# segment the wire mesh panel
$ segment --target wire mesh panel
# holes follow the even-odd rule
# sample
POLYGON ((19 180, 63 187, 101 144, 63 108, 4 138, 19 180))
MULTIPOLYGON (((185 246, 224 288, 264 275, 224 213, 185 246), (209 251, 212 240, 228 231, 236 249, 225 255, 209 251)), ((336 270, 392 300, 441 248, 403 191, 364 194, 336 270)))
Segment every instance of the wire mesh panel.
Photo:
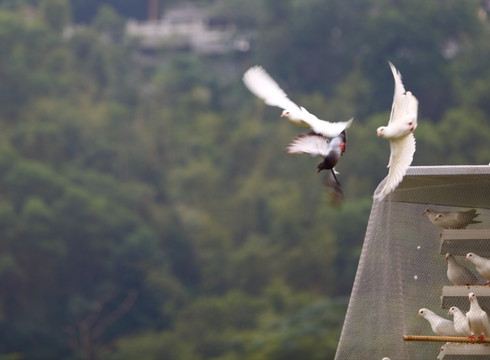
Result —
MULTIPOLYGON (((446 319, 454 320, 448 313, 450 306, 458 306, 465 314, 471 306, 467 295, 471 292, 476 293, 479 305, 490 313, 490 286, 481 286, 486 280, 477 272, 473 263, 464 260, 469 251, 490 258, 490 166, 451 166, 447 167, 411 167, 400 186, 384 200, 374 202, 372 208, 350 301, 335 360, 380 359, 388 356, 391 360, 444 359, 490 359, 490 346, 483 345, 420 341, 404 341, 403 335, 435 335, 429 322, 423 317, 418 316, 419 309, 425 308, 446 319), (477 216, 463 229, 446 229, 434 225, 424 213, 429 207, 435 214, 476 209, 477 216), (477 277, 478 285, 453 285, 447 276, 448 262, 445 255, 452 251, 453 258, 460 264, 465 266, 477 277)), ((383 187, 381 183, 377 191, 383 187)))

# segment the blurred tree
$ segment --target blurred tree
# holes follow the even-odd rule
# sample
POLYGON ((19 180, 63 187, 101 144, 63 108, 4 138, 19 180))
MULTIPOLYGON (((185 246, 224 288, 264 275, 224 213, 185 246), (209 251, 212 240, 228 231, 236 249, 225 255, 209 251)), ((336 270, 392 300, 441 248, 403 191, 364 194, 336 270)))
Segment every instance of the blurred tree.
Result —
POLYGON ((71 22, 71 12, 70 5, 68 0, 45 0, 40 3, 40 8, 41 15, 48 26, 55 31, 61 33, 71 22))

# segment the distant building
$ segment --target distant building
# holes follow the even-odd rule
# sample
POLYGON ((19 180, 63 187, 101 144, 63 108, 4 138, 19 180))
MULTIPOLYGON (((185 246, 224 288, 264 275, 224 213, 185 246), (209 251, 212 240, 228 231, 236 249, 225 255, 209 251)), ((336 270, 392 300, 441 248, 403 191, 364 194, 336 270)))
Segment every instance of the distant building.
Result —
POLYGON ((146 49, 169 48, 192 51, 197 53, 210 54, 223 54, 235 51, 248 51, 250 47, 249 41, 244 36, 239 34, 235 25, 222 18, 214 18, 209 15, 208 9, 203 7, 192 4, 184 4, 168 10, 164 13, 162 18, 158 20, 139 22, 132 20, 128 21, 126 28, 126 32, 127 36, 139 39, 142 47, 146 49))

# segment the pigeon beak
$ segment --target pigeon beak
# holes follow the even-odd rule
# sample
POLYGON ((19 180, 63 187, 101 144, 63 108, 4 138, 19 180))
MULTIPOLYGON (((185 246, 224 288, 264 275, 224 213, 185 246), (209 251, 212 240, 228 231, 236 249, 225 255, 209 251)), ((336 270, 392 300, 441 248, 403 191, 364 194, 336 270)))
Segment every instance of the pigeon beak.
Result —
POLYGON ((279 116, 282 118, 286 117, 286 113, 285 115, 284 113, 279 116))
POLYGON ((381 132, 378 132, 377 135, 378 137, 381 136, 381 132))

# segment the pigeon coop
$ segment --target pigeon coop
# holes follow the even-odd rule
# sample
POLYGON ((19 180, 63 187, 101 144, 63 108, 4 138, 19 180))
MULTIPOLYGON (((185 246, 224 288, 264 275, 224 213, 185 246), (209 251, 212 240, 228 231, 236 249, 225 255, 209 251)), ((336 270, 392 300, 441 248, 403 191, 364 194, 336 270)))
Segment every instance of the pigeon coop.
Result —
MULTIPOLYGON (((426 319, 417 316, 420 308, 427 308, 442 317, 452 321, 448 313, 449 307, 458 306, 465 314, 469 309, 468 293, 476 293, 479 305, 490 314, 490 286, 482 286, 485 282, 471 262, 465 260, 466 253, 471 252, 490 259, 490 166, 437 166, 433 167, 410 167, 400 185, 384 199, 373 203, 356 276, 335 360, 381 359, 385 357, 395 360, 441 359, 445 360, 490 359, 490 345, 485 338, 482 343, 471 343, 467 336, 453 337, 437 336, 426 319), (462 229, 445 229, 434 225, 423 213, 428 208, 438 212, 477 210, 475 222, 462 229), (467 267, 478 279, 478 285, 454 285, 448 280, 446 254, 450 252, 458 263, 467 267)), ((377 191, 383 188, 381 183, 377 191)))

